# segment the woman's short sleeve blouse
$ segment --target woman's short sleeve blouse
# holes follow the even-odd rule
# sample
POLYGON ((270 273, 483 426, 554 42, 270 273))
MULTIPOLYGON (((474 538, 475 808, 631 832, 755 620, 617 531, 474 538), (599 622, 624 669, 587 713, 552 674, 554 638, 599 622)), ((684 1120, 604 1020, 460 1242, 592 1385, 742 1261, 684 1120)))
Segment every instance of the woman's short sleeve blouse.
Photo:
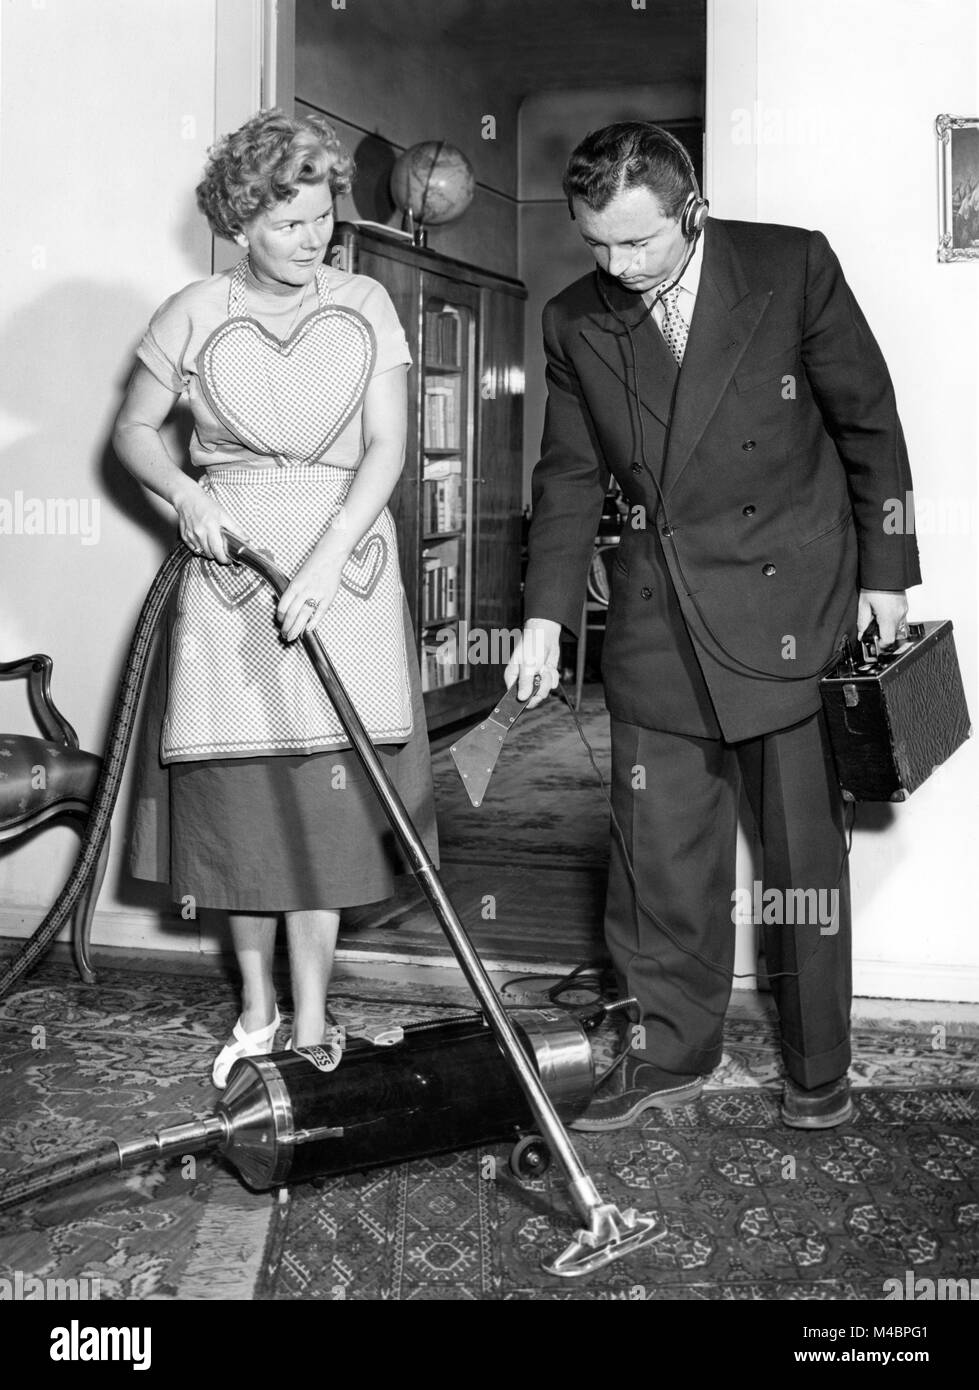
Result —
MULTIPOLYGON (((190 449, 192 463, 203 468, 249 464, 267 467, 276 460, 248 448, 212 411, 202 391, 197 366, 198 354, 213 331, 228 318, 229 270, 191 284, 165 301, 153 316, 136 350, 137 357, 160 383, 175 394, 185 398, 194 418, 195 428, 190 449)), ((372 379, 399 365, 411 365, 411 356, 403 328, 385 287, 370 277, 351 274, 327 267, 325 272, 333 303, 360 313, 372 326, 377 347, 372 379)), ((364 452, 362 410, 357 411, 320 461, 344 467, 357 467, 364 452)), ((262 314, 265 303, 275 310, 275 296, 250 295, 248 313, 275 335, 284 331, 280 316, 262 314)))

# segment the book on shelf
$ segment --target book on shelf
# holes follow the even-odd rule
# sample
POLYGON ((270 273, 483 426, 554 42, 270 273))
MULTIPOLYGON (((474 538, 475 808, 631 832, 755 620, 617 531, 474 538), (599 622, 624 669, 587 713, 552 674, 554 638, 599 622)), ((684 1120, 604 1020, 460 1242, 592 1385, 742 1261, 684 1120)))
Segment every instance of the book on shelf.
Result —
POLYGON ((455 473, 461 475, 462 469, 462 457, 442 457, 440 458, 425 458, 423 465, 423 481, 444 479, 455 473))
POLYGON ((426 448, 445 449, 455 449, 460 447, 460 383, 459 379, 426 378, 424 393, 424 442, 426 448))
POLYGON ((425 641, 422 648, 421 675, 423 692, 456 683, 460 678, 460 667, 455 656, 455 648, 452 642, 443 642, 425 641))
MULTIPOLYGON (((428 478, 426 469, 422 493, 422 525, 424 533, 430 535, 462 530, 464 523, 463 483, 461 471, 454 471, 442 477, 428 478)), ((461 460, 445 461, 455 463, 461 466, 461 460)))
POLYGON ((430 307, 426 309, 424 319, 425 348, 424 357, 426 364, 453 367, 461 367, 462 316, 460 311, 447 305, 438 308, 430 307))
POLYGON ((424 559, 421 600, 423 626, 430 626, 458 616, 458 563, 447 562, 435 557, 424 559))

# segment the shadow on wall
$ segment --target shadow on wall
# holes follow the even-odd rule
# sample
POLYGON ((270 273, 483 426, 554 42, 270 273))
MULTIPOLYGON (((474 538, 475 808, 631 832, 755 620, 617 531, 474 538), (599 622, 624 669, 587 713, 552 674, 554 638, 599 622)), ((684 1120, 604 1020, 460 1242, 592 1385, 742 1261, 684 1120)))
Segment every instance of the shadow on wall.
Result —
MULTIPOLYGON (((0 660, 12 660, 43 649, 55 659, 55 697, 72 723, 79 722, 78 701, 65 686, 65 653, 77 667, 79 648, 101 673, 107 690, 114 691, 121 671, 105 665, 107 652, 125 653, 131 633, 106 628, 143 596, 128 592, 126 571, 105 557, 107 516, 118 517, 148 536, 148 552, 159 564, 177 540, 174 514, 167 504, 150 497, 120 464, 110 444, 111 429, 136 359, 132 351, 154 308, 133 292, 87 281, 68 281, 13 313, 0 329, 0 408, 22 433, 0 453, 0 499, 4 520, 5 600, 0 631, 0 660), (120 325, 133 325, 132 347, 120 352, 120 325), (35 522, 27 521, 33 503, 35 522)), ((188 412, 178 407, 165 431, 170 453, 186 468, 192 422, 188 412)), ((160 889, 147 891, 124 876, 127 901, 160 907, 160 889)), ((4 702, 3 726, 35 732, 29 711, 11 717, 4 702)), ((83 743, 101 753, 109 724, 83 743)), ((113 825, 122 837, 129 813, 121 801, 113 825)))
MULTIPOLYGON (((117 327, 124 322, 139 325, 132 347, 155 308, 136 301, 127 291, 107 289, 103 284, 70 281, 18 310, 0 330, 0 359, 5 363, 0 378, 0 407, 19 423, 24 433, 0 455, 5 494, 17 488, 38 498, 76 497, 96 486, 101 505, 120 511, 164 546, 172 544, 173 528, 114 456, 109 442, 114 419, 136 360, 132 350, 120 355, 117 327)), ((186 466, 191 423, 178 412, 167 440, 172 453, 186 466)), ((61 536, 42 538, 61 542, 61 536)))
POLYGON ((401 151, 379 136, 371 135, 364 138, 353 152, 356 163, 356 175, 349 201, 354 205, 357 217, 381 223, 387 224, 397 210, 390 193, 390 183, 391 171, 401 151))

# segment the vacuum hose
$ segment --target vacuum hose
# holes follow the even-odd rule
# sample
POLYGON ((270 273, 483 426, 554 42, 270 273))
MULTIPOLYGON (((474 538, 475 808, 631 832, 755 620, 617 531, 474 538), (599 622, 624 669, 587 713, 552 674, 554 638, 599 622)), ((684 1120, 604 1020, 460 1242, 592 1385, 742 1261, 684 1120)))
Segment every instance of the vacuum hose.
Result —
MULTIPOLYGON (((500 1000, 436 873, 434 865, 355 710, 317 633, 307 628, 301 640, 394 831, 403 852, 444 931, 463 974, 478 999, 487 1025, 520 1087, 540 1134, 567 1177, 570 1198, 585 1224, 567 1250, 546 1267, 558 1275, 583 1274, 665 1235, 663 1220, 603 1202, 573 1146, 532 1059, 500 1000)), ((151 638, 184 564, 192 557, 182 545, 170 554, 155 579, 139 617, 119 689, 102 770, 79 855, 66 884, 50 912, 24 948, 0 973, 0 996, 35 962, 65 923, 101 851, 117 797, 132 734, 135 711, 145 675, 151 638)), ((290 581, 270 560, 232 534, 222 530, 230 558, 253 569, 281 596, 290 581)))
POLYGON ((82 837, 78 855, 64 887, 47 915, 23 947, 0 971, 0 997, 42 957, 72 913, 97 863, 107 836, 116 802, 131 741, 136 711, 145 676, 153 636, 185 564, 194 557, 182 544, 170 554, 154 579, 140 612, 119 686, 101 771, 93 797, 91 812, 82 837))

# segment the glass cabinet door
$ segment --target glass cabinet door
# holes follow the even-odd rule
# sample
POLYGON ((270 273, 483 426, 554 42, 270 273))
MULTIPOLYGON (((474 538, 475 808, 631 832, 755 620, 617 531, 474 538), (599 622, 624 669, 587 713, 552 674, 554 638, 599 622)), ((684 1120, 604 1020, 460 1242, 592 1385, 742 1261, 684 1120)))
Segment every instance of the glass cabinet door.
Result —
POLYGON ((420 488, 421 532, 419 607, 422 683, 425 692, 456 685, 470 677, 467 654, 473 602, 473 531, 475 327, 475 305, 466 290, 436 276, 423 276, 420 488))
POLYGON ((522 476, 520 409, 524 287, 410 244, 390 231, 340 222, 335 233, 330 262, 336 269, 375 278, 388 292, 408 340, 412 363, 407 378, 408 424, 404 470, 388 504, 396 524, 404 590, 419 654, 428 728, 434 730, 491 707, 499 692, 502 668, 510 651, 498 657, 495 634, 510 634, 519 624, 520 523, 522 476))

